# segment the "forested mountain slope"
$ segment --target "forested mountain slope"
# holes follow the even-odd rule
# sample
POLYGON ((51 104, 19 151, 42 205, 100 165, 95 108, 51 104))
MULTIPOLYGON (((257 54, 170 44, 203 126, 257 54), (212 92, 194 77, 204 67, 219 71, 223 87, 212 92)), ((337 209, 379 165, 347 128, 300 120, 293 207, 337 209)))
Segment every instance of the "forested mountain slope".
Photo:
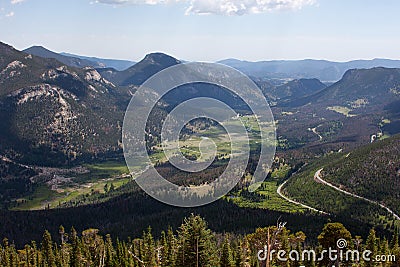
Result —
POLYGON ((124 106, 120 105, 120 92, 115 85, 102 77, 95 69, 89 68, 80 69, 66 66, 62 63, 53 59, 46 59, 21 52, 0 42, 0 118, 2 125, 0 129, 0 154, 26 163, 48 165, 61 165, 80 158, 89 158, 108 153, 114 153, 119 150, 120 128, 123 117, 124 106))
POLYGON ((392 208, 395 212, 400 213, 400 134, 391 138, 376 142, 370 145, 362 147, 354 151, 337 161, 325 166, 322 175, 324 179, 338 185, 347 191, 354 193, 372 200, 375 200, 392 208))

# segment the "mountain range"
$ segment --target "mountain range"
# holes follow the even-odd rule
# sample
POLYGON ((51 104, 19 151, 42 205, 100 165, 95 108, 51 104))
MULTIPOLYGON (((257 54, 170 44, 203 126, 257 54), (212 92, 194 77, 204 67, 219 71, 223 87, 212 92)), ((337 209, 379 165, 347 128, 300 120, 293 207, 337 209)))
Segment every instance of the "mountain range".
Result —
POLYGON ((265 96, 269 99, 271 104, 279 102, 280 103, 284 103, 291 100, 300 98, 312 95, 321 90, 328 86, 317 79, 309 79, 303 78, 290 80, 281 84, 275 85, 271 83, 271 81, 263 79, 258 79, 253 77, 254 81, 260 88, 265 96))
MULTIPOLYGON (((139 62, 125 70, 119 71, 112 68, 94 68, 86 65, 85 59, 77 59, 57 54, 45 49, 34 47, 22 53, 5 44, 1 44, 0 49, 0 90, 3 127, 1 131, 2 144, 0 153, 21 148, 12 152, 31 163, 38 153, 54 160, 58 158, 48 155, 57 154, 60 162, 81 157, 85 158, 120 151, 120 129, 123 118, 123 114, 132 94, 140 84, 159 71, 182 62, 176 58, 160 53, 154 53, 147 55, 139 62), (45 51, 44 57, 36 56, 26 52, 45 51)), ((398 116, 398 103, 400 96, 400 70, 379 67, 370 69, 359 69, 347 70, 340 81, 328 86, 316 79, 300 78, 278 83, 265 78, 253 78, 273 106, 273 112, 279 122, 278 129, 281 138, 301 146, 317 136, 307 128, 316 128, 326 131, 330 129, 329 138, 341 140, 349 137, 348 131, 352 132, 350 140, 366 140, 374 130, 391 129, 392 134, 397 132, 398 116), (351 123, 363 124, 359 129, 349 131, 351 123), (333 124, 341 125, 338 129, 332 130, 333 124), (386 119, 385 124, 380 126, 381 119, 386 119)), ((232 103, 232 95, 224 93, 220 95, 219 89, 204 85, 196 85, 196 88, 184 88, 177 94, 170 95, 167 102, 202 95, 219 95, 220 99, 232 103)), ((355 61, 343 66, 388 63, 394 64, 398 61, 374 61, 369 62, 363 61, 355 61)), ((324 67, 332 63, 306 60, 301 62, 308 66, 317 63, 313 69, 324 67)), ((297 68, 295 62, 290 62, 293 71, 297 68)), ((255 64, 261 66, 271 64, 263 62, 255 64)), ((282 71, 283 62, 275 71, 282 71)))
POLYGON ((235 68, 251 76, 258 77, 282 79, 289 78, 316 78, 322 81, 327 82, 337 81, 340 80, 346 71, 352 69, 357 69, 379 67, 396 68, 400 68, 400 61, 398 60, 383 59, 363 60, 357 60, 346 62, 335 62, 324 60, 315 60, 311 59, 301 60, 285 60, 263 61, 255 62, 243 61, 235 59, 228 59, 217 62, 235 68))
POLYGON ((109 59, 100 58, 96 57, 90 57, 78 55, 62 52, 61 55, 71 57, 78 58, 92 62, 97 64, 101 68, 113 68, 120 71, 127 69, 132 66, 137 62, 127 60, 109 59))
POLYGON ((348 70, 339 81, 310 95, 278 102, 274 113, 275 119, 279 121, 278 132, 282 139, 289 143, 289 147, 301 146, 314 139, 314 148, 321 149, 327 145, 325 152, 342 149, 348 145, 364 144, 370 140, 371 135, 382 134, 395 134, 400 132, 400 118, 399 114, 400 94, 399 88, 400 84, 400 69, 378 67, 377 68, 348 70))
MULTIPOLYGON (((375 67, 400 68, 400 60, 381 59, 378 58, 370 60, 356 60, 345 62, 338 62, 323 60, 306 59, 304 60, 284 60, 262 61, 254 62, 235 59, 229 59, 218 61, 217 63, 228 65, 241 71, 248 75, 256 78, 279 79, 318 79, 326 83, 331 83, 340 80, 346 71, 352 69, 366 69, 375 67)), ((83 56, 65 52, 57 53, 49 50, 41 46, 33 46, 22 51, 30 54, 46 58, 53 58, 69 66, 76 67, 111 68, 120 71, 124 71, 136 64, 135 62, 127 60, 103 59, 103 58, 83 56)), ((162 53, 158 53, 160 57, 162 53)))
POLYGON ((104 59, 100 58, 92 57, 81 56, 67 53, 57 53, 49 50, 41 46, 33 46, 23 50, 23 52, 37 56, 45 58, 52 58, 68 66, 81 68, 85 67, 100 68, 113 68, 117 70, 123 70, 129 68, 136 63, 131 61, 126 60, 104 59))

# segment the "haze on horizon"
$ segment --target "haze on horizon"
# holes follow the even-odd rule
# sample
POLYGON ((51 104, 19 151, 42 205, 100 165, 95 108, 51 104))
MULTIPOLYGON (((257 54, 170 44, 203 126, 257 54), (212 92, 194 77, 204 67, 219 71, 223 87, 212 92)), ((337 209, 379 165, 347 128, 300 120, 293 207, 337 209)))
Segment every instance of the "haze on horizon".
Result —
POLYGON ((252 61, 269 60, 324 59, 334 61, 344 61, 379 58, 400 59, 400 32, 399 1, 393 0, 376 1, 370 0, 335 1, 325 0, 272 0, 264 1, 248 0, 244 1, 230 0, 97 0, 43 1, 25 0, 2 0, 0 4, 0 40, 22 50, 33 45, 41 45, 55 52, 66 52, 80 55, 131 60, 138 61, 151 52, 163 52, 180 59, 195 61, 216 61, 229 58, 252 61))

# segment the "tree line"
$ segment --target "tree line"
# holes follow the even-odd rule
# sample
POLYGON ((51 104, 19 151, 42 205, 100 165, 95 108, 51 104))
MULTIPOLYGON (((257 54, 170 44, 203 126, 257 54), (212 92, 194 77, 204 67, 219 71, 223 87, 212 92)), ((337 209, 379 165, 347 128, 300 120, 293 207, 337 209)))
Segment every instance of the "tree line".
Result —
POLYGON ((124 241, 113 239, 108 233, 105 237, 100 235, 98 229, 88 229, 79 234, 73 227, 67 232, 61 225, 59 229, 59 242, 55 242, 49 231, 44 232, 41 242, 32 241, 19 249, 5 238, 0 246, 0 267, 68 267, 87 267, 91 266, 108 267, 219 267, 269 267, 274 266, 281 267, 314 266, 363 266, 395 267, 400 265, 399 232, 395 232, 390 239, 378 237, 374 229, 371 229, 365 241, 359 236, 354 236, 340 223, 327 222, 318 237, 318 243, 310 243, 302 231, 294 233, 287 229, 284 222, 279 222, 275 225, 256 229, 253 233, 245 235, 238 235, 226 233, 215 233, 210 230, 206 221, 198 215, 191 215, 186 218, 175 232, 170 226, 167 231, 162 231, 159 238, 154 238, 151 227, 144 231, 141 238, 131 239, 124 241), (349 261, 325 259, 321 261, 300 258, 283 261, 275 254, 271 254, 272 251, 284 251, 288 254, 294 250, 301 254, 305 250, 313 249, 318 252, 328 248, 337 248, 337 240, 344 240, 349 248, 359 251, 370 250, 373 255, 393 255, 392 261, 382 262, 369 262, 362 259, 353 259, 349 261), (269 257, 259 257, 264 253, 268 253, 269 257))

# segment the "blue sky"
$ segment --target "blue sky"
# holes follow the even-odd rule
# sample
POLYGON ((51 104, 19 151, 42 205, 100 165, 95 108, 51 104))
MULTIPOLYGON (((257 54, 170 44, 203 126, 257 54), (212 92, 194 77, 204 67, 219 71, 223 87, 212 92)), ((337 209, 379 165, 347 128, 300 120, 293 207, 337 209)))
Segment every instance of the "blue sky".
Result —
POLYGON ((355 59, 387 58, 400 59, 400 1, 396 0, 234 0, 56 0, 0 0, 0 40, 21 49, 34 45, 42 45, 56 52, 67 52, 91 56, 138 60, 148 53, 158 51, 167 53, 181 59, 200 61, 214 61, 227 58, 236 58, 245 60, 300 59, 308 58, 344 61, 355 59))

